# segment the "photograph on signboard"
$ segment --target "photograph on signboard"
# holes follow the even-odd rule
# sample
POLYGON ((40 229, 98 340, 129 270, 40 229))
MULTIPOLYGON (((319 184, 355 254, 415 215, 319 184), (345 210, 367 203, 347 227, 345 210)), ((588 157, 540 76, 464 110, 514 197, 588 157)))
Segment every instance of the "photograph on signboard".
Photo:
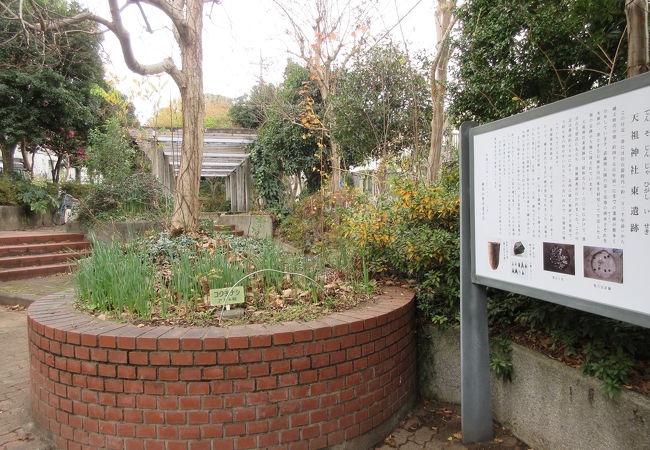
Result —
POLYGON ((543 254, 544 270, 569 275, 575 275, 575 246, 570 244, 553 243, 545 242, 543 244, 543 254))
POLYGON ((584 277, 617 283, 623 283, 623 250, 611 248, 584 246, 584 277))
POLYGON ((518 241, 514 243, 512 250, 512 255, 516 257, 526 257, 527 255, 527 251, 528 243, 525 243, 525 245, 522 241, 518 241))
POLYGON ((496 270, 499 265, 501 242, 488 242, 488 261, 490 266, 492 270, 496 270))

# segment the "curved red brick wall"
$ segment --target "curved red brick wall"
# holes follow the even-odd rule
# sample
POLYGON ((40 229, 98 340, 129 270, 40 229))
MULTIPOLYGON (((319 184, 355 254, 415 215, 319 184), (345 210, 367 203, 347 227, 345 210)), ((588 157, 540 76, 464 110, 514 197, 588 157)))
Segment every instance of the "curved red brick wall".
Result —
POLYGON ((49 297, 34 303, 28 310, 33 415, 36 421, 51 432, 58 448, 176 449, 323 448, 347 443, 349 448, 363 448, 372 444, 378 428, 394 420, 414 398, 416 390, 416 353, 413 293, 404 289, 390 288, 369 305, 306 323, 287 323, 275 326, 254 325, 220 328, 140 327, 99 320, 74 310, 68 298, 49 297))

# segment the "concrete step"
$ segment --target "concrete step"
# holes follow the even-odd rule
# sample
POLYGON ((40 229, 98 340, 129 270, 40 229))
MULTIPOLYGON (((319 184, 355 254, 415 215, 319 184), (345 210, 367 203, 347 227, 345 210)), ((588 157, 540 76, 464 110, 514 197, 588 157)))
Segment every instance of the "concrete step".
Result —
POLYGON ((67 241, 65 242, 58 242, 34 244, 9 245, 1 246, 0 249, 0 257, 43 254, 49 253, 53 253, 70 250, 75 251, 90 249, 91 245, 88 241, 67 241))
POLYGON ((3 269, 44 265, 49 265, 57 263, 62 263, 88 256, 92 253, 88 251, 82 251, 80 252, 67 252, 51 253, 28 255, 14 256, 0 257, 0 271, 3 269))
POLYGON ((77 265, 73 262, 65 262, 67 263, 45 265, 25 267, 14 268, 2 270, 0 272, 0 281, 6 281, 30 278, 34 278, 61 273, 69 272, 77 265))
POLYGON ((80 233, 18 233, 14 234, 9 234, 0 236, 0 246, 27 244, 29 244, 63 242, 76 242, 84 240, 84 235, 80 233))

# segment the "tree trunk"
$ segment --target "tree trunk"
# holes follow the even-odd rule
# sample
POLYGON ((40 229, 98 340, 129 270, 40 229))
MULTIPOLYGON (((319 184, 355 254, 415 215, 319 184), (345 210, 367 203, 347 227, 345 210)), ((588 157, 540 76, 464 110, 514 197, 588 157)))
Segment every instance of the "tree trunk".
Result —
POLYGON ((339 150, 339 144, 330 137, 331 155, 330 159, 332 167, 331 170, 331 189, 334 193, 341 189, 341 182, 342 178, 341 173, 341 160, 339 150))
POLYGON ((10 144, 5 142, 0 144, 0 148, 2 153, 3 169, 3 173, 11 173, 15 170, 14 163, 14 155, 16 144, 10 144))
POLYGON ((453 17, 453 9, 457 0, 439 0, 436 12, 436 30, 438 51, 431 68, 431 89, 432 105, 431 138, 430 149, 427 164, 427 183, 431 184, 437 180, 439 173, 445 123, 444 110, 444 97, 447 80, 448 63, 450 56, 450 43, 448 38, 450 31, 454 24, 453 17))
POLYGON ((60 176, 60 172, 62 165, 63 156, 64 155, 60 154, 57 157, 56 162, 53 167, 52 170, 52 180, 54 184, 58 184, 60 176))
POLYGON ((33 154, 27 150, 27 142, 24 137, 21 142, 21 151, 23 159, 23 166, 24 170, 31 174, 33 176, 33 154))
POLYGON ((199 193, 200 175, 202 160, 204 131, 203 127, 204 119, 204 108, 202 61, 202 14, 203 4, 202 0, 188 0, 186 4, 186 15, 189 26, 186 34, 179 37, 182 62, 182 71, 185 76, 185 84, 179 85, 181 97, 183 116, 183 135, 181 163, 176 188, 174 209, 171 226, 172 231, 176 233, 183 231, 194 230, 198 224, 200 209, 199 193))
POLYGON ((647 72, 650 68, 648 34, 648 4, 647 0, 626 0, 625 13, 627 21, 628 51, 627 74, 627 78, 647 72))

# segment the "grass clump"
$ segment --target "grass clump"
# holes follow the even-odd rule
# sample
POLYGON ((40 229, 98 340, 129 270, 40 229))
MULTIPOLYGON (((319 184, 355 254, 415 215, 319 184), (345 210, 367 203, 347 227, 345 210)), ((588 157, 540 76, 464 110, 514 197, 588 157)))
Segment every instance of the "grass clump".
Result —
POLYGON ((206 231, 173 237, 164 231, 126 244, 94 244, 93 257, 80 261, 76 275, 77 285, 77 301, 81 308, 97 313, 141 323, 179 325, 194 325, 223 324, 220 315, 222 307, 210 306, 209 290, 243 285, 246 295, 244 322, 248 323, 271 322, 286 320, 309 320, 332 311, 348 308, 367 298, 372 292, 372 282, 361 275, 355 278, 349 267, 337 268, 336 262, 287 252, 270 240, 246 239, 206 231))

